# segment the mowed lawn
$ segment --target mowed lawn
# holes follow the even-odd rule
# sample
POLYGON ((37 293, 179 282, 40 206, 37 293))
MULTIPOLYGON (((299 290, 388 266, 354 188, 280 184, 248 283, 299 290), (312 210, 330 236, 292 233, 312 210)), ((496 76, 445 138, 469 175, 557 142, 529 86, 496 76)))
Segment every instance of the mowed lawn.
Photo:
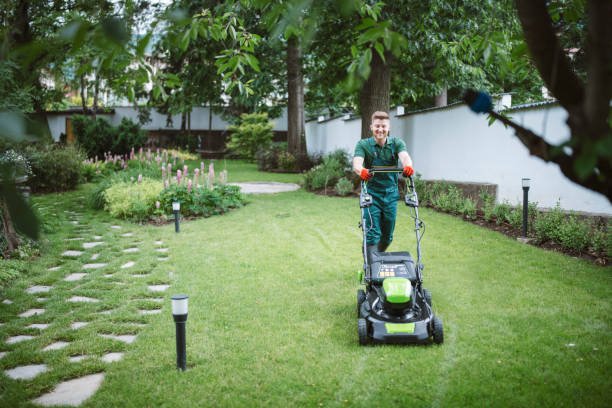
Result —
MULTIPOLYGON (((249 196, 250 204, 225 215, 182 223, 179 235, 172 226, 132 226, 139 241, 163 240, 170 253, 169 260, 153 267, 170 285, 161 314, 150 316, 135 342, 126 349, 125 359, 108 367, 102 388, 83 406, 161 406, 184 407, 207 406, 435 406, 523 406, 608 406, 612 393, 611 312, 612 286, 610 268, 596 267, 584 261, 520 244, 502 235, 426 209, 420 211, 426 227, 423 245, 425 286, 432 291, 434 308, 445 324, 445 344, 438 346, 358 346, 357 336, 356 301, 357 273, 361 267, 359 209, 356 198, 330 198, 301 191, 269 195, 249 196), (189 318, 187 324, 187 372, 178 372, 175 367, 174 323, 171 316, 170 295, 177 293, 189 294, 189 318)), ((406 208, 400 206, 395 241, 389 250, 414 250, 414 225, 406 208)), ((254 172, 236 175, 230 181, 259 180, 254 172)), ((56 197, 69 204, 70 194, 56 197)), ((110 221, 97 213, 97 223, 110 221)), ((285 176, 275 180, 289 181, 297 179, 285 176)), ((36 279, 35 273, 22 279, 36 279)), ((45 263, 44 257, 33 262, 45 263)))

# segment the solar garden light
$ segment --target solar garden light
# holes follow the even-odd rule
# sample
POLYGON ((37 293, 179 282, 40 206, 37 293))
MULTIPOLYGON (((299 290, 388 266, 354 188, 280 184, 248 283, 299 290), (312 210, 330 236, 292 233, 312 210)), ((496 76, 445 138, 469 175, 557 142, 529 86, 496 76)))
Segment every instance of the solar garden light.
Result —
POLYGON ((184 371, 186 370, 186 324, 188 313, 188 296, 184 294, 180 294, 172 296, 172 312, 176 330, 176 340, 177 362, 177 369, 184 371))
POLYGON ((179 233, 180 229, 179 222, 180 202, 176 201, 172 203, 172 208, 174 213, 175 219, 175 232, 178 233, 179 233))
POLYGON ((530 186, 530 178, 522 178, 523 200, 523 207, 522 230, 522 234, 523 238, 527 238, 528 213, 528 193, 530 186))

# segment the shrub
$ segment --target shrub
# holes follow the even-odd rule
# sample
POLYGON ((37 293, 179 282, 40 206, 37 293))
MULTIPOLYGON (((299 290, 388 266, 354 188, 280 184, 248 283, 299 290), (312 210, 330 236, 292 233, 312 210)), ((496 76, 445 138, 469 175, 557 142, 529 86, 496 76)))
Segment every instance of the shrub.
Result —
POLYGON ((338 194, 342 196, 345 196, 351 194, 353 190, 353 183, 345 177, 341 177, 336 184, 335 189, 338 194))
POLYGON ((32 174, 32 168, 27 158, 23 154, 19 153, 12 149, 10 149, 0 154, 0 180, 5 175, 12 179, 16 179, 24 177, 30 177, 32 174))
POLYGON ((561 226, 565 220, 565 215, 560 206, 558 201, 556 205, 551 211, 542 213, 536 217, 534 224, 534 230, 537 241, 541 243, 550 240, 558 242, 560 241, 559 233, 561 226))
POLYGON ((141 129, 139 124, 135 123, 130 119, 124 117, 116 130, 116 135, 113 141, 112 152, 116 154, 124 154, 129 152, 133 148, 137 148, 143 146, 147 139, 147 135, 145 131, 141 129))
POLYGON ((196 187, 190 190, 183 184, 172 184, 161 192, 158 197, 163 211, 169 215, 172 211, 172 203, 178 200, 181 204, 181 214, 184 216, 202 216, 207 217, 218 214, 222 214, 233 208, 237 208, 245 204, 245 200, 237 186, 219 184, 210 189, 203 187, 196 187))
POLYGON ((482 202, 482 206, 483 218, 488 222, 492 221, 493 217, 493 210, 495 206, 495 197, 482 188, 479 193, 479 197, 482 202))
POLYGON ((235 154, 248 160, 255 161, 257 151, 261 148, 265 148, 271 143, 273 138, 272 125, 269 121, 266 113, 254 113, 252 114, 241 114, 240 124, 231 126, 228 128, 232 133, 231 137, 227 145, 228 149, 235 154))
POLYGON ((464 200, 463 196, 461 192, 456 186, 448 185, 446 193, 445 191, 437 195, 433 196, 432 201, 432 205, 437 208, 443 211, 455 214, 461 214, 464 204, 464 200))
POLYGON ((476 203, 473 199, 466 197, 463 202, 462 208, 461 209, 461 213, 464 217, 468 219, 472 219, 475 218, 477 208, 476 203))
POLYGON ((276 142, 259 148, 256 155, 258 170, 263 171, 268 171, 278 169, 280 169, 279 158, 282 153, 287 151, 287 142, 276 142))
POLYGON ((605 257, 612 258, 612 236, 607 225, 600 228, 595 225, 592 226, 591 243, 591 247, 593 251, 597 256, 601 257, 605 257))
POLYGON ((558 243, 562 245, 564 248, 575 251, 579 253, 583 252, 588 246, 590 242, 590 231, 589 224, 578 219, 574 214, 570 214, 565 221, 561 224, 557 233, 558 243))
POLYGON ((146 220, 153 212, 157 198, 162 188, 162 182, 143 178, 142 182, 135 183, 122 181, 111 184, 104 192, 105 208, 114 217, 129 219, 140 221, 146 220))
POLYGON ((33 176, 30 178, 28 183, 34 192, 55 192, 71 190, 75 188, 81 180, 82 170, 82 166, 85 156, 81 150, 73 146, 64 146, 42 145, 43 146, 30 147, 25 151, 31 165, 33 176))
POLYGON ((519 230, 522 229, 522 221, 523 215, 522 217, 523 210, 522 212, 522 207, 517 206, 513 207, 512 207, 508 215, 507 216, 507 220, 510 225, 514 228, 519 230))
POLYGON ((493 207, 492 213, 495 218, 497 226, 505 222, 509 222, 510 216, 512 209, 512 205, 508 201, 504 201, 504 202, 497 204, 493 207))
POLYGON ((322 163, 314 167, 306 173, 303 181, 304 187, 308 190, 319 190, 331 186, 335 186, 339 179, 345 176, 345 171, 348 166, 348 158, 346 152, 341 150, 332 153, 324 157, 322 163))
POLYGON ((113 143, 116 133, 115 129, 104 119, 99 117, 95 119, 84 115, 75 115, 72 119, 72 125, 77 142, 85 152, 87 156, 91 158, 98 157, 99 159, 103 158, 105 153, 112 151, 113 143))

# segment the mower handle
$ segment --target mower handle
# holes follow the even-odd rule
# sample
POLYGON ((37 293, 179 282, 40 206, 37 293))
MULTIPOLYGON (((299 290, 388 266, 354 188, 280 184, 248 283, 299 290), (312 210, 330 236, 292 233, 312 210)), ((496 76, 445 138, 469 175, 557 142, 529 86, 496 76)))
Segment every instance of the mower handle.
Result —
POLYGON ((373 174, 380 173, 403 173, 403 168, 398 167, 386 166, 375 166, 370 169, 367 171, 373 174))

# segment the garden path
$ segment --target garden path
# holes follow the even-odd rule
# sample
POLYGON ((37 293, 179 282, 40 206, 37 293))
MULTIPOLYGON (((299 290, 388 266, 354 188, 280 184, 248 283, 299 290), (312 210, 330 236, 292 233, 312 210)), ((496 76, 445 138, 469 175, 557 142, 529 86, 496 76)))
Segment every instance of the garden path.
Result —
POLYGON ((35 389, 41 389, 30 402, 44 406, 79 406, 93 395, 103 383, 108 365, 122 360, 130 345, 137 340, 139 332, 147 325, 146 315, 161 313, 164 300, 161 296, 170 286, 167 279, 153 278, 151 271, 153 264, 138 266, 149 258, 165 262, 169 257, 169 250, 160 239, 144 243, 133 231, 124 231, 131 226, 97 223, 95 227, 84 221, 80 212, 65 210, 63 215, 72 226, 73 237, 65 240, 63 251, 57 258, 57 263, 47 267, 46 275, 40 278, 40 282, 12 294, 2 302, 13 313, 2 313, 2 328, 8 335, 0 345, 0 359, 13 362, 4 372, 7 377, 22 384, 25 395, 34 384, 41 384, 35 389), (94 228, 98 234, 102 226, 107 230, 103 235, 93 235, 94 228), (80 369, 74 365, 83 365, 80 369))

